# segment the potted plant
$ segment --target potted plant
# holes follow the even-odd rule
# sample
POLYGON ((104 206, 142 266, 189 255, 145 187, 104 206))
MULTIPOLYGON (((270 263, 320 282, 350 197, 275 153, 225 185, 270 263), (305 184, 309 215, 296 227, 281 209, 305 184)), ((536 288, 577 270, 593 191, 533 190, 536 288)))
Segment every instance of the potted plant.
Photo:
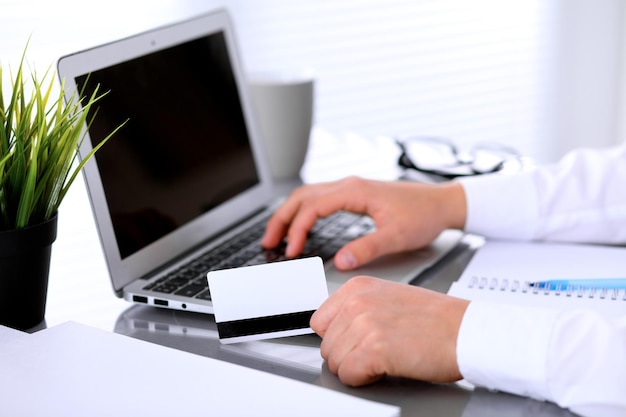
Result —
POLYGON ((19 329, 28 329, 42 322, 45 314, 51 247, 56 238, 58 209, 69 188, 86 162, 107 140, 103 141, 81 162, 78 157, 78 147, 83 139, 89 111, 102 95, 96 92, 89 97, 78 98, 66 103, 63 97, 63 86, 56 92, 54 74, 49 69, 40 79, 34 71, 26 73, 25 50, 16 73, 11 72, 3 90, 4 73, 0 63, 0 324, 19 329))

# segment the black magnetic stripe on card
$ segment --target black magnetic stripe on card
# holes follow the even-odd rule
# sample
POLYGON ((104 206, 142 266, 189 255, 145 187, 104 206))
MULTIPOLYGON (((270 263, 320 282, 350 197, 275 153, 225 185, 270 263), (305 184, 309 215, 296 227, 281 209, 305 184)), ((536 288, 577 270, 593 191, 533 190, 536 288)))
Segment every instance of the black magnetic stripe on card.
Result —
POLYGON ((311 317, 315 310, 261 317, 223 322, 217 323, 218 331, 221 339, 236 337, 267 333, 305 328, 309 327, 309 322, 311 317))

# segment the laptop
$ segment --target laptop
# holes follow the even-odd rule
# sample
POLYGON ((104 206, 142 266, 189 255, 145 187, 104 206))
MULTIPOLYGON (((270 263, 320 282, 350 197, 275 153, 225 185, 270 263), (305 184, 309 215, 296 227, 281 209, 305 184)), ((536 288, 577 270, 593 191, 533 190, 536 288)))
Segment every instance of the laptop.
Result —
MULTIPOLYGON (((206 313, 214 313, 205 275, 210 270, 284 260, 280 250, 262 251, 259 242, 265 222, 281 201, 270 173, 255 120, 231 21, 226 10, 216 11, 65 56, 58 61, 58 74, 65 82, 65 95, 68 100, 79 92, 87 96, 97 87, 105 93, 85 127, 85 138, 78 151, 81 158, 119 125, 126 123, 95 155, 84 167, 83 172, 96 224, 115 294, 131 302, 167 308, 206 313)), ((370 218, 342 212, 316 223, 304 256, 319 256, 326 260, 325 270, 330 293, 355 274, 369 274, 407 283, 451 250, 461 238, 461 232, 446 231, 426 249, 381 258, 362 269, 347 273, 336 270, 332 264, 332 254, 346 242, 375 228, 370 218)))

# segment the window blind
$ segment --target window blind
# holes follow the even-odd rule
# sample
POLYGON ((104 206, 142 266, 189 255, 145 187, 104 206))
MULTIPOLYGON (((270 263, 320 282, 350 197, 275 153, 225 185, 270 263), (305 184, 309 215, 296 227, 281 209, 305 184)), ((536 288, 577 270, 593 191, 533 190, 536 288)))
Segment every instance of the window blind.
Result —
POLYGON ((33 35, 28 57, 48 66, 61 55, 220 7, 228 8, 234 20, 244 62, 249 71, 310 67, 316 72, 316 125, 333 133, 351 132, 367 137, 383 135, 444 135, 462 145, 480 142, 506 143, 537 159, 550 161, 574 146, 600 146, 618 141, 624 125, 624 15, 625 4, 620 0, 529 0, 504 2, 496 0, 324 0, 309 1, 277 0, 156 0, 148 4, 138 0, 114 0, 91 2, 87 8, 80 0, 3 0, 0 21, 0 60, 14 62, 29 35, 33 35))
POLYGON ((615 129, 620 118, 616 109, 616 92, 619 81, 617 61, 622 49, 622 3, 618 0, 598 2, 591 0, 531 0, 507 2, 492 0, 387 0, 318 0, 314 2, 296 2, 287 0, 239 1, 229 2, 235 18, 247 67, 252 71, 279 68, 313 67, 318 77, 316 124, 333 132, 351 131, 365 136, 386 135, 437 135, 449 137, 459 143, 495 142, 508 144, 541 161, 552 161, 574 146, 599 146, 616 142, 615 129))
POLYGON ((365 135, 433 135, 446 136, 462 144, 486 141, 513 144, 528 153, 541 153, 540 138, 543 121, 539 105, 549 92, 545 85, 552 69, 547 57, 552 28, 553 9, 550 3, 539 0, 517 2, 444 0, 432 1, 319 1, 306 3, 275 0, 261 2, 257 5, 242 0, 238 30, 241 34, 246 64, 250 69, 313 66, 318 78, 316 124, 332 131, 352 131, 365 135))

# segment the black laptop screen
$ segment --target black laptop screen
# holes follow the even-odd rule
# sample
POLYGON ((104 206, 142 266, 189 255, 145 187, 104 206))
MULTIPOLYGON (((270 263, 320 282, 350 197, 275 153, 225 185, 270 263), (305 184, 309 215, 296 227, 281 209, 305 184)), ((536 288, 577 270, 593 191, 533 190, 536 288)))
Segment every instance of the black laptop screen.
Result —
POLYGON ((90 95, 96 85, 108 93, 99 102, 89 132, 94 146, 116 127, 128 119, 127 124, 95 154, 121 257, 125 258, 259 182, 244 117, 223 34, 217 33, 141 57, 76 78, 77 85, 84 95, 90 95))

